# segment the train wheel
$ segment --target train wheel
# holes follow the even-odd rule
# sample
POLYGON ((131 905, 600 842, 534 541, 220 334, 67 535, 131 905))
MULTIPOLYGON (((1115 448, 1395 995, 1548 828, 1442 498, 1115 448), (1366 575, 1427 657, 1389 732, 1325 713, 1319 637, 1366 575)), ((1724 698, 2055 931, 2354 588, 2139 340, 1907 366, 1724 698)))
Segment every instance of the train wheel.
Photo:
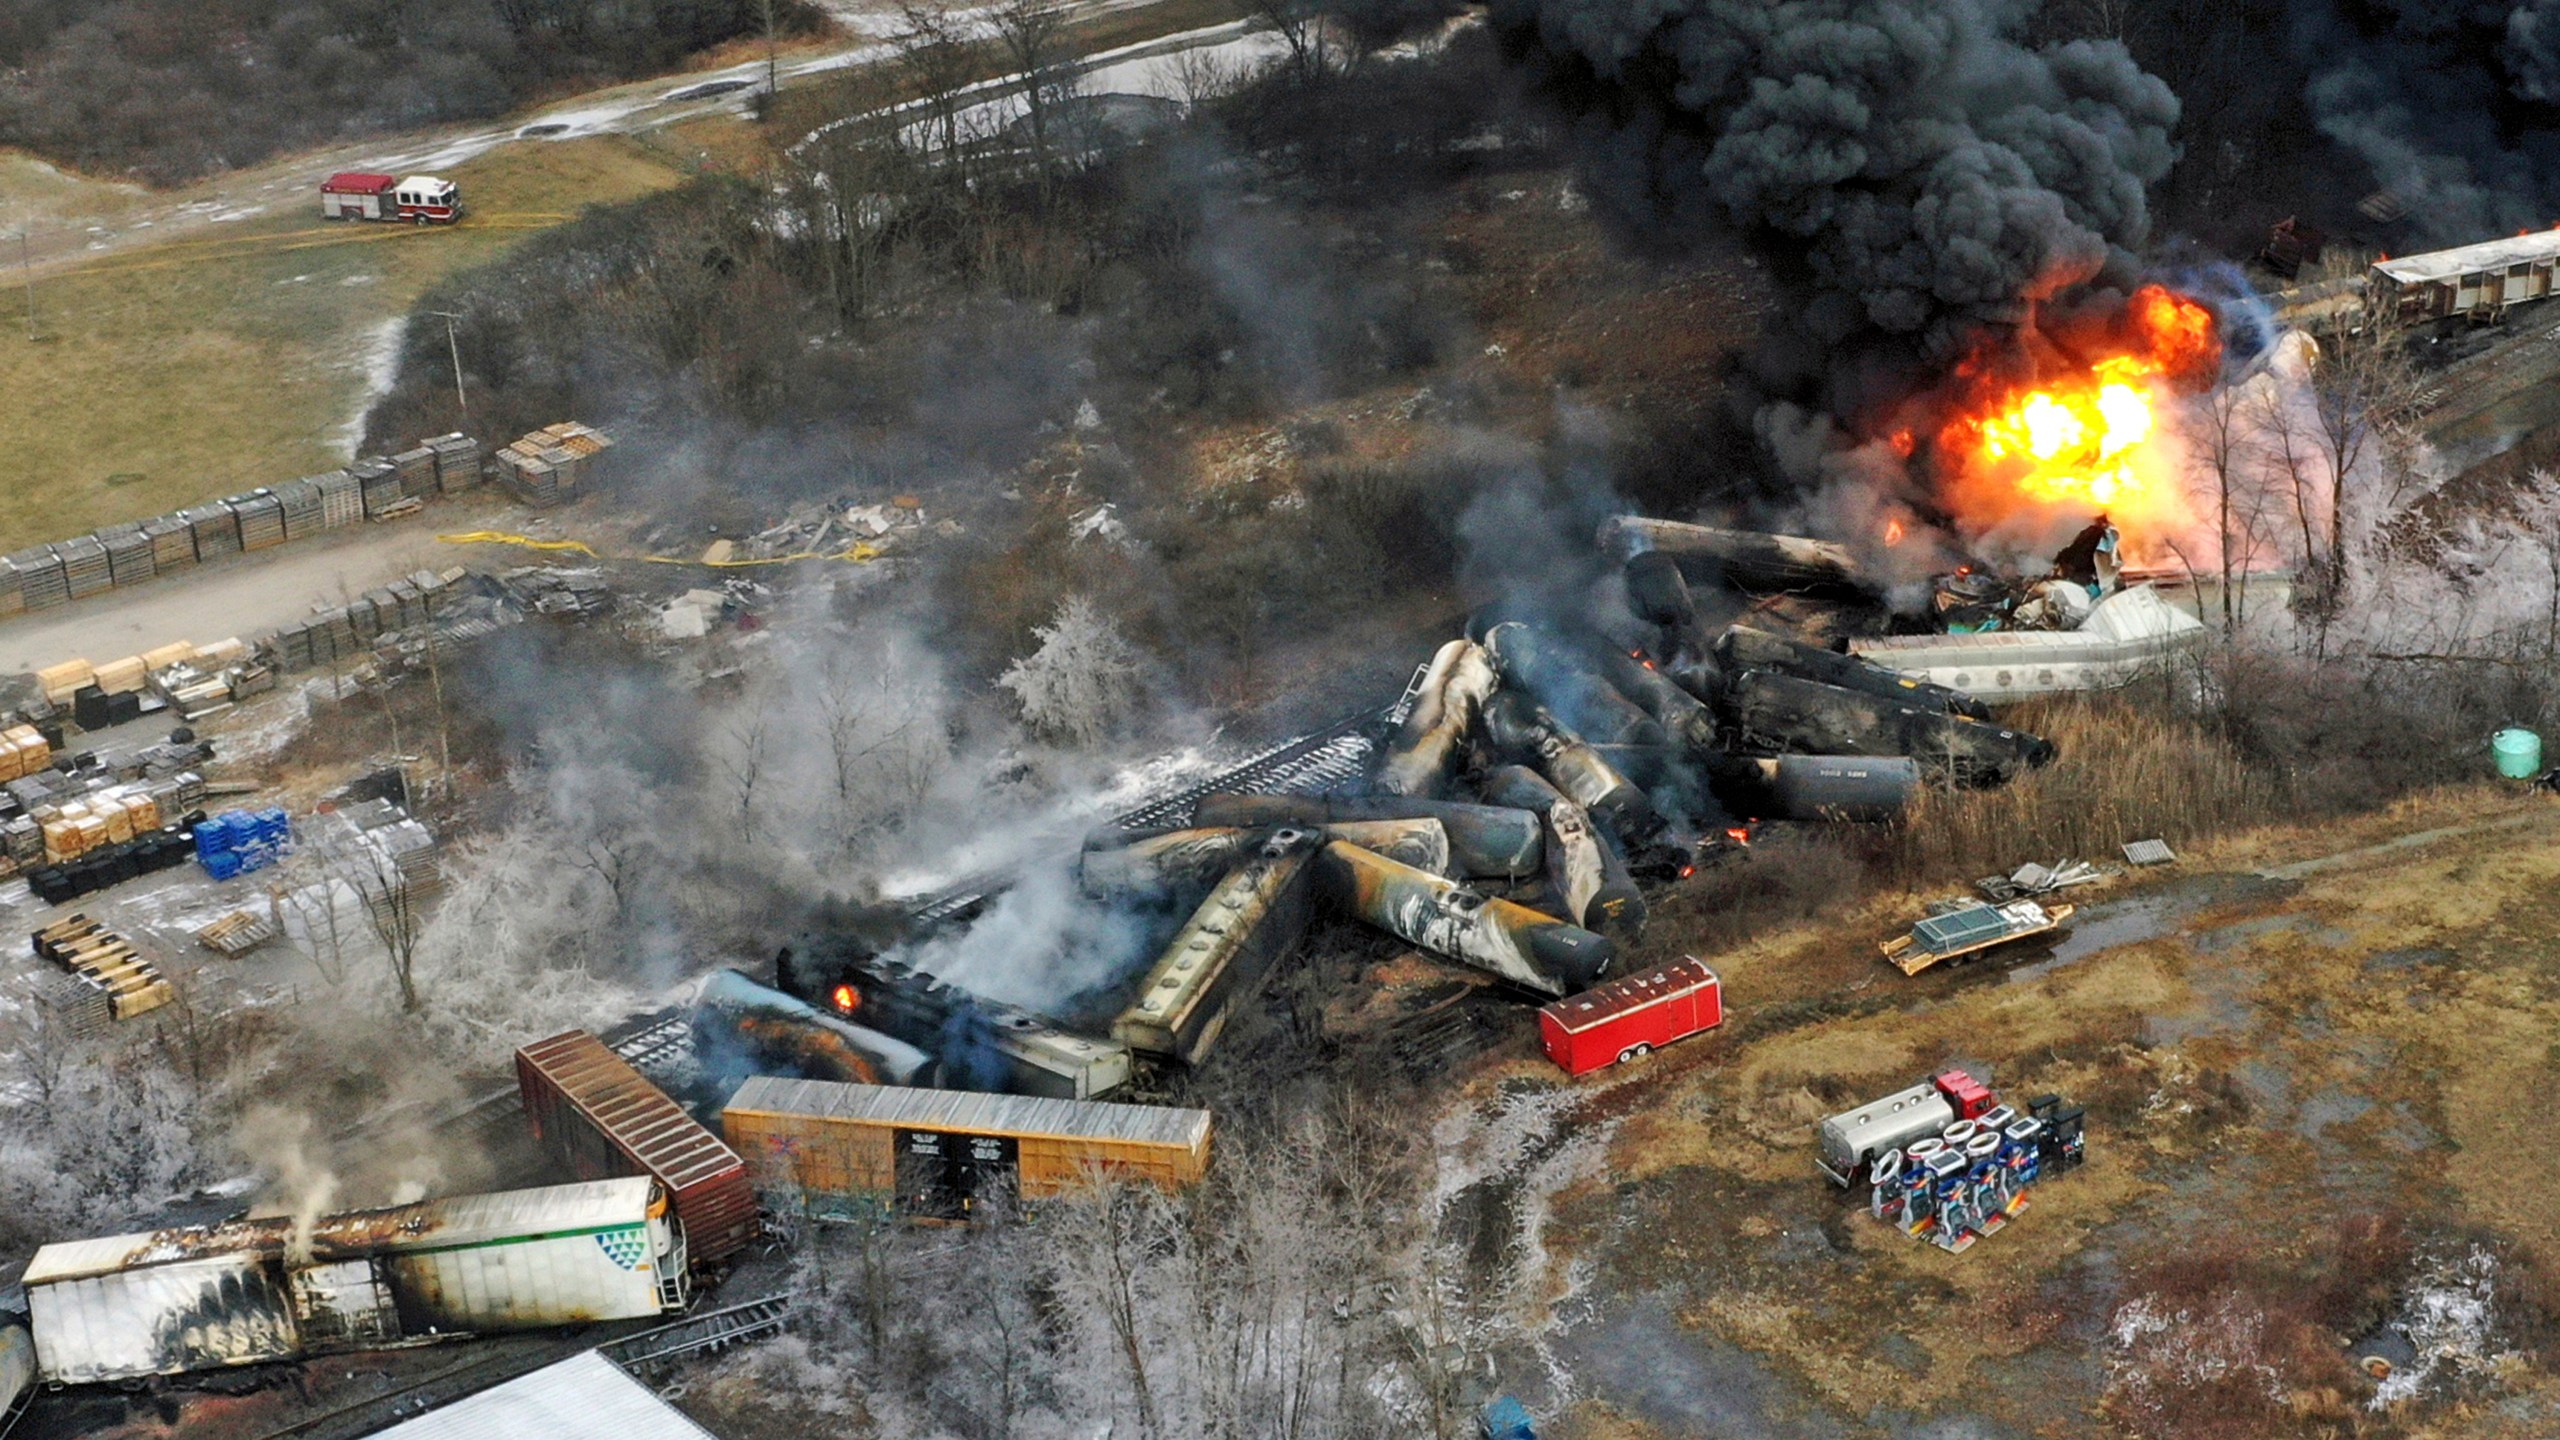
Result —
POLYGON ((1627 1063, 1641 1058, 1649 1054, 1652 1048, 1648 1043, 1638 1043, 1621 1051, 1618 1058, 1621 1063, 1627 1063))

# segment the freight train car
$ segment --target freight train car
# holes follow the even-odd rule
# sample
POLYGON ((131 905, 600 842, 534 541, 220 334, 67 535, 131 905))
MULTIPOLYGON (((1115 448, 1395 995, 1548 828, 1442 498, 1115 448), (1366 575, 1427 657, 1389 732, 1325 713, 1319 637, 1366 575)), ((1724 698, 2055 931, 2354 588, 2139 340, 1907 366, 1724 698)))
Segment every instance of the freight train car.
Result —
POLYGON ((39 1377, 49 1385, 98 1383, 423 1343, 483 1333, 653 1316, 684 1307, 689 1297, 684 1238, 661 1184, 645 1176, 461 1197, 321 1218, 299 1235, 291 1218, 249 1220, 47 1245, 38 1251, 24 1274, 39 1377))
POLYGON ((919 1219, 966 1220, 986 1209, 1060 1195, 1103 1173, 1143 1178, 1171 1190, 1197 1181, 1205 1172, 1213 1122, 1207 1111, 1071 1100, 754 1077, 741 1086, 723 1113, 723 1127, 732 1146, 745 1156, 776 1207, 842 1214, 879 1206, 919 1219))
POLYGON ((737 1153, 589 1031, 575 1030, 522 1047, 515 1055, 520 1089, 533 1136, 583 1180, 597 1180, 638 1174, 652 1176, 665 1187, 683 1229, 694 1267, 715 1265, 745 1246, 757 1232, 756 1202, 743 1162, 737 1153))

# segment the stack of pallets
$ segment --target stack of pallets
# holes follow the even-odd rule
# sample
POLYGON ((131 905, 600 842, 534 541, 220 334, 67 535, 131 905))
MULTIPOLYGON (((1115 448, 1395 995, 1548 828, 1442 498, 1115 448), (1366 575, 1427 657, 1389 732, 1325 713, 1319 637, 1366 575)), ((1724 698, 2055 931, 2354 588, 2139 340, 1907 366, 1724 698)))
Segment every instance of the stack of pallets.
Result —
POLYGON ((364 518, 361 481, 347 470, 337 470, 310 477, 310 482, 320 491, 322 503, 322 527, 332 529, 353 526, 364 518))
POLYGON ((25 607, 24 595, 14 564, 8 559, 0 558, 0 617, 21 613, 25 607))
POLYGON ((204 560, 240 553, 242 546, 237 517, 228 507, 218 504, 191 507, 181 512, 193 530, 196 553, 204 560))
POLYGON ((456 432, 426 441, 425 445, 434 455, 439 489, 448 494, 475 487, 481 483, 480 446, 474 437, 456 432))
POLYGON ((8 557, 19 578, 24 610, 37 610, 59 606, 67 602, 69 594, 60 559, 47 547, 40 546, 13 554, 8 557))
POLYGON ((423 445, 390 457, 403 497, 424 501, 434 498, 439 492, 436 474, 436 455, 433 449, 423 445))
POLYGON ((271 491, 263 489, 232 498, 224 502, 235 514, 240 528, 242 547, 247 552, 280 546, 287 540, 281 506, 271 491))
POLYGON ((55 544, 53 548, 62 563, 68 598, 75 600, 102 593, 113 586, 113 577, 106 548, 93 536, 82 536, 55 544))
POLYGON ((230 912, 193 933, 199 943, 220 954, 235 958, 276 937, 277 930, 271 921, 246 910, 230 912))
POLYGON ((140 583, 156 577, 155 547, 139 521, 101 528, 96 534, 107 553, 113 586, 121 587, 140 583))
POLYGON ((363 514, 370 519, 380 519, 394 506, 407 497, 402 494, 398 471, 390 461, 376 457, 368 457, 357 461, 349 467, 349 473, 355 477, 361 490, 363 514))
POLYGON ((77 1031, 103 1029, 110 1023, 129 1019, 168 1004, 174 996, 168 980, 123 937, 86 914, 75 914, 33 933, 35 953, 68 971, 68 979, 47 997, 77 1031))
POLYGON ((317 533, 324 528, 324 509, 320 490, 310 480, 294 480, 272 488, 280 509, 285 533, 288 540, 298 540, 317 533))
POLYGON ((165 573, 197 563, 192 527, 182 513, 175 513, 144 522, 143 532, 151 540, 155 572, 165 573))

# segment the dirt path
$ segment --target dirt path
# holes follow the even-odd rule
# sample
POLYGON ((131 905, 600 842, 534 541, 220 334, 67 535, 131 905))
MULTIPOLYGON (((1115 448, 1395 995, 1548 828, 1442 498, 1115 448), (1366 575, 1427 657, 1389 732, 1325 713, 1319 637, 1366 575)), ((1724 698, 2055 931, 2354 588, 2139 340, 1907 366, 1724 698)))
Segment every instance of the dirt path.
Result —
POLYGON ((49 610, 0 622, 0 672, 27 671, 77 657, 101 663, 181 639, 202 643, 234 636, 251 641, 408 572, 461 565, 470 552, 437 541, 438 533, 480 528, 511 508, 495 496, 478 501, 442 503, 424 516, 361 528, 315 541, 226 560, 49 610))

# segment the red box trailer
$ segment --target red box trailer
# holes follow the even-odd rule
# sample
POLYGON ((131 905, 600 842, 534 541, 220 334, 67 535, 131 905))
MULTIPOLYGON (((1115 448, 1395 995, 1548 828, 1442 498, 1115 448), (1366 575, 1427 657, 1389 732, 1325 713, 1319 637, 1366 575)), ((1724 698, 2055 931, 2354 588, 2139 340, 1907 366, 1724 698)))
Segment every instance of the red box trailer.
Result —
POLYGON ((758 1231, 756 1201, 746 1167, 739 1154, 591 1033, 579 1029, 527 1045, 515 1054, 519 1085, 534 1137, 582 1179, 592 1180, 641 1175, 654 1176, 667 1191, 697 1268, 716 1263, 742 1248, 758 1231))
POLYGON ((1670 965, 1610 982, 1541 1007, 1540 1031, 1546 1054, 1570 1074, 1580 1075, 1717 1026, 1723 1021, 1719 978, 1703 961, 1691 956, 1670 965))

